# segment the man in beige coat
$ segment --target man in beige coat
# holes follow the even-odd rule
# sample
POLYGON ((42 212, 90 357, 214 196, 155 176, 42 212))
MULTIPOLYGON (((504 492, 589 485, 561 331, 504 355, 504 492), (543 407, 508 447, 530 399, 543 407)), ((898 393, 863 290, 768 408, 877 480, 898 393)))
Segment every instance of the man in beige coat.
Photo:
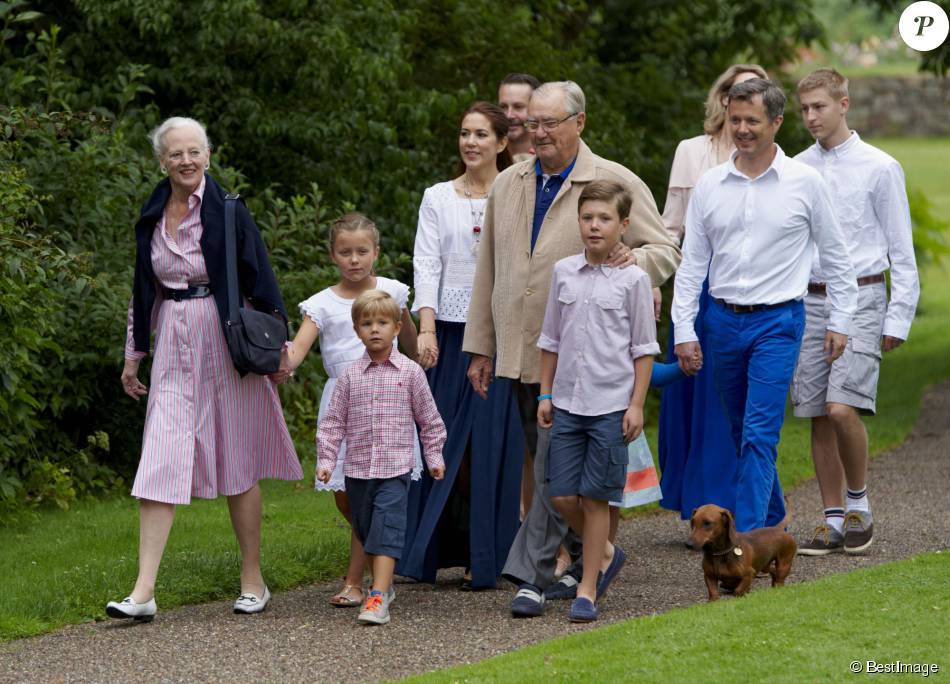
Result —
MULTIPOLYGON (((577 221, 577 200, 587 183, 604 178, 628 185, 634 198, 629 229, 611 257, 610 266, 636 264, 650 275, 654 286, 660 286, 675 270, 681 257, 679 249, 666 233, 652 195, 643 181, 623 166, 596 156, 580 138, 586 122, 584 93, 575 82, 548 82, 533 92, 525 126, 531 132, 537 156, 507 168, 496 179, 488 199, 463 347, 471 356, 468 375, 476 392, 485 397, 492 377, 492 361, 495 357, 495 375, 520 381, 519 404, 529 450, 537 453, 536 416, 540 377, 540 352, 537 346, 554 265, 558 260, 583 251, 577 221)), ((556 552, 567 530, 544 491, 542 453, 534 464, 536 496, 512 547, 503 575, 522 586, 511 607, 515 616, 539 615, 543 609, 543 589, 553 581, 556 552)))

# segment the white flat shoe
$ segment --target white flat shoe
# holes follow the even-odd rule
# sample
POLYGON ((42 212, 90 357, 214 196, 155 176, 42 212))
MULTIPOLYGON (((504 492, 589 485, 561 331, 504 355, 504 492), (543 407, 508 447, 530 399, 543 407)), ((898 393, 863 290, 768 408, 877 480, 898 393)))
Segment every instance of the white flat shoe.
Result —
POLYGON ((252 593, 245 593, 241 594, 234 604, 234 613, 239 614, 252 614, 262 612, 266 607, 271 597, 269 590, 265 585, 263 597, 259 597, 252 593))
POLYGON ((106 609, 107 615, 113 618, 122 619, 132 619, 138 622, 148 623, 153 620, 157 612, 157 605, 154 598, 144 603, 136 603, 131 596, 126 598, 119 602, 111 601, 107 603, 106 609))

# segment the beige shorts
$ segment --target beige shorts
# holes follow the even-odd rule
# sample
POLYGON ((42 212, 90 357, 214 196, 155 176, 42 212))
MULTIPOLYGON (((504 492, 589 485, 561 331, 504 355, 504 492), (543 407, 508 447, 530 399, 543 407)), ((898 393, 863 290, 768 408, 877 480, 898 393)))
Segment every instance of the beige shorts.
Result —
POLYGON ((806 323, 798 363, 792 380, 791 395, 794 415, 798 417, 814 417, 827 415, 827 403, 839 403, 857 408, 861 414, 874 415, 876 408, 876 398, 881 356, 881 340, 887 305, 886 285, 882 282, 859 287, 858 302, 846 348, 842 356, 829 365, 823 348, 830 312, 830 304, 826 295, 810 294, 806 297, 806 323))

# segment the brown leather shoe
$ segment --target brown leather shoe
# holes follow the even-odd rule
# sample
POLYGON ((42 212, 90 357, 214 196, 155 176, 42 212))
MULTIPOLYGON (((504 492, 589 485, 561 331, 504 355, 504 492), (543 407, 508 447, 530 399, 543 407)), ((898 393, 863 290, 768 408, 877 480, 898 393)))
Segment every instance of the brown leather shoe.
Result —
POLYGON ((827 555, 831 553, 841 553, 844 549, 844 536, 835 529, 823 523, 817 526, 810 541, 799 544, 797 552, 800 555, 819 556, 827 555))
POLYGON ((871 546, 873 539, 873 522, 869 512, 856 510, 847 512, 844 519, 844 551, 849 554, 860 554, 864 552, 871 546))

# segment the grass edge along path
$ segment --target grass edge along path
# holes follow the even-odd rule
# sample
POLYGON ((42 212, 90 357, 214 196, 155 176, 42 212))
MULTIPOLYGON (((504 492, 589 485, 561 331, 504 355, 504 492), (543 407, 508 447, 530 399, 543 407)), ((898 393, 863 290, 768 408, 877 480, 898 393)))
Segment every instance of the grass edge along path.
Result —
POLYGON ((753 680, 758 672, 770 681, 847 681, 854 677, 851 663, 916 663, 939 666, 938 681, 950 675, 950 655, 946 641, 950 628, 950 594, 946 590, 946 579, 950 573, 950 551, 936 552, 770 591, 756 591, 741 599, 727 599, 714 604, 700 604, 552 640, 473 664, 407 678, 412 683, 509 681, 528 682, 575 681, 633 681, 644 682, 753 680))

